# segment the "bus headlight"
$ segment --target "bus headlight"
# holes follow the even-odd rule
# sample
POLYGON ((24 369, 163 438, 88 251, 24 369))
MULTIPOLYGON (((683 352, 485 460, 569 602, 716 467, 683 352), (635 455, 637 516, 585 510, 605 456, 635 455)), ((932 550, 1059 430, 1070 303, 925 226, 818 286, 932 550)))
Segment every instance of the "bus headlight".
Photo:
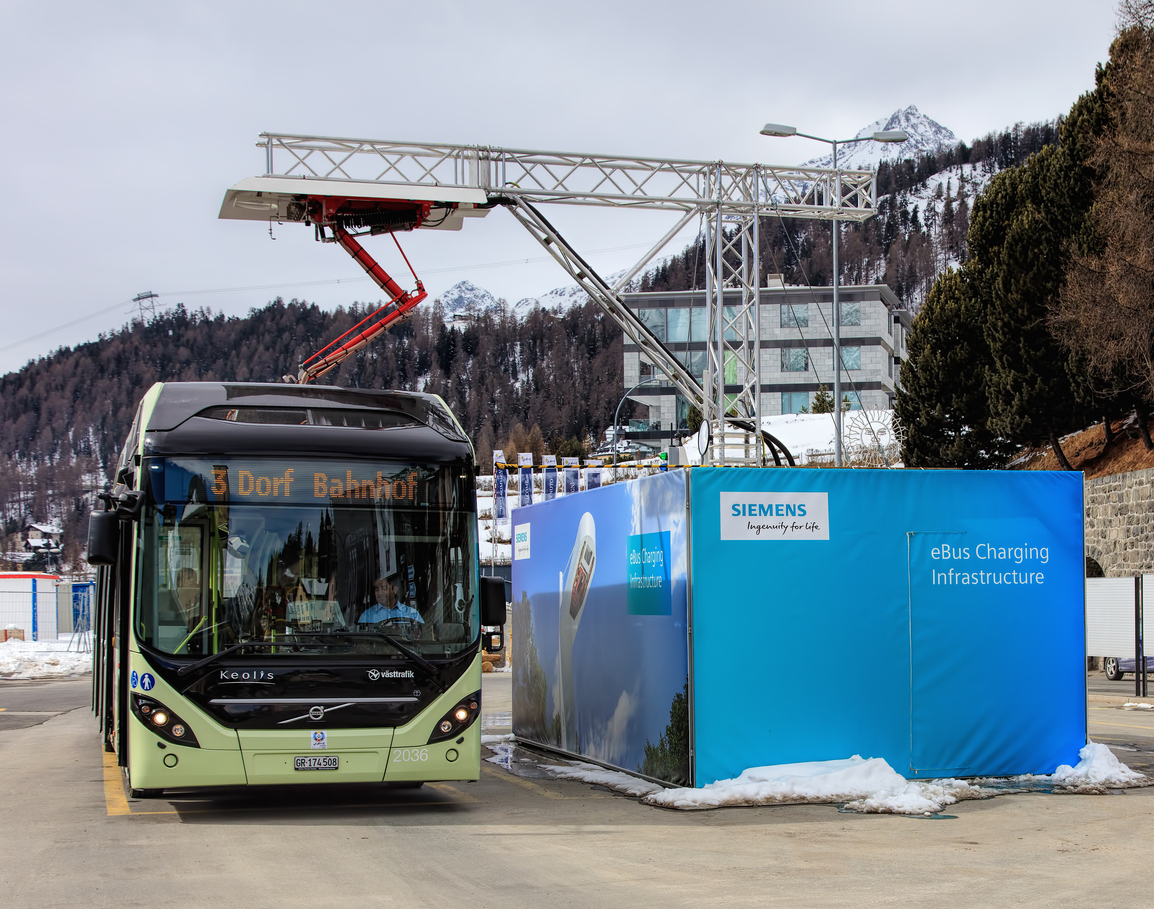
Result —
POLYGON ((478 691, 461 700, 445 715, 438 721, 427 743, 431 744, 449 739, 457 736, 476 721, 480 714, 480 692, 478 691))
POLYGON ((154 699, 134 693, 132 706, 135 713, 155 734, 166 741, 191 747, 199 747, 199 744, 189 725, 164 705, 154 699))

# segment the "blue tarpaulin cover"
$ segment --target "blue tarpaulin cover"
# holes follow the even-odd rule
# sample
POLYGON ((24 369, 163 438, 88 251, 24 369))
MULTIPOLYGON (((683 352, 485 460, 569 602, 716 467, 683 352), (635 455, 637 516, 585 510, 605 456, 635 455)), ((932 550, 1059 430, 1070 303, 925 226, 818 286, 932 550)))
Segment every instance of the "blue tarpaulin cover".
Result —
POLYGON ((1060 763, 1074 764, 1086 739, 1083 591, 1082 480, 1077 473, 1042 472, 769 470, 698 468, 691 471, 690 547, 691 679, 696 786, 738 775, 748 767, 850 757, 880 757, 909 778, 1052 773, 1060 763))

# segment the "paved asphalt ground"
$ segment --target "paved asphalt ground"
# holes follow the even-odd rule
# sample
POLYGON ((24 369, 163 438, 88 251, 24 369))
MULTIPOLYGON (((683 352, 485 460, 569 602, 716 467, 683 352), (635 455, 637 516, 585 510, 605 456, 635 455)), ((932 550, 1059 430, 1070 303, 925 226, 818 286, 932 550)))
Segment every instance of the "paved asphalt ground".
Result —
MULTIPOLYGON (((5 768, 0 815, 0 905, 7 907, 210 907, 220 909, 275 907, 485 907, 784 906, 1069 906, 1079 903, 1148 904, 1148 845, 1154 835, 1154 787, 1105 796, 1014 795, 951 806, 948 820, 841 814, 833 806, 789 806, 685 813, 655 809, 598 787, 548 778, 531 764, 514 765, 515 774, 486 763, 480 782, 429 785, 415 792, 364 786, 219 791, 147 801, 128 799, 115 766, 108 766, 88 708, 89 682, 0 682, 0 767, 5 768)), ((1123 708, 1134 686, 1091 678, 1090 733, 1134 767, 1154 771, 1154 712, 1123 708)), ((508 673, 485 675, 484 708, 488 732, 504 732, 510 710, 508 673)))

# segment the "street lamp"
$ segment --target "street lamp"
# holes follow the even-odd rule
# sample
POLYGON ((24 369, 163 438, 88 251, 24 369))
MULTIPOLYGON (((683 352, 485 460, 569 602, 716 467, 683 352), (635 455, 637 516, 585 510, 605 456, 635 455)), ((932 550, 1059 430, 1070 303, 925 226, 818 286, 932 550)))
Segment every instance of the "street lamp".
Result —
POLYGON ((620 400, 615 412, 614 425, 614 447, 613 468, 614 470, 613 479, 616 483, 616 478, 617 455, 619 442, 618 429, 618 420, 621 407, 625 400, 638 388, 644 385, 664 381, 658 376, 650 376, 640 381, 627 391, 620 400))
MULTIPOLYGON (((832 219, 833 240, 832 244, 833 258, 833 317, 834 327, 833 352, 835 419, 835 466, 843 467, 842 440, 841 352, 840 335, 839 265, 838 259, 840 231, 838 218, 832 219)), ((832 140, 798 132, 796 127, 772 123, 768 123, 760 130, 760 134, 771 137, 788 137, 797 136, 832 145, 832 166, 836 172, 838 165, 838 146, 865 141, 891 143, 904 142, 910 138, 905 130, 891 130, 875 131, 869 136, 844 140, 832 140)), ((834 201, 840 205, 840 186, 834 201)))

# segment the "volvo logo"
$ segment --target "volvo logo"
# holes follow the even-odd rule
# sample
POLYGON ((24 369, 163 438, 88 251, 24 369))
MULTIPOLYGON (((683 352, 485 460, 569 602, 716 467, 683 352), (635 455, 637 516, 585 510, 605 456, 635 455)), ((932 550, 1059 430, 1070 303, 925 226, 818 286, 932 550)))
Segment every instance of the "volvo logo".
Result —
POLYGON ((326 710, 320 706, 314 706, 309 709, 309 717, 314 720, 319 720, 323 719, 326 710))

